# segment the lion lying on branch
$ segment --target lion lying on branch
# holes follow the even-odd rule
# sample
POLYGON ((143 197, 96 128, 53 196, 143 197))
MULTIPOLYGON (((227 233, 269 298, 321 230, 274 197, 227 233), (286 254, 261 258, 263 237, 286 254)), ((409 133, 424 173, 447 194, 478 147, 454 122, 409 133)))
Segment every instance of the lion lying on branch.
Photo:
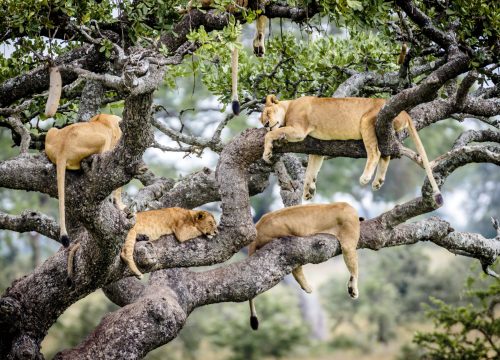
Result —
MULTIPOLYGON (((267 95, 266 103, 260 119, 261 123, 269 130, 265 137, 263 159, 269 163, 272 155, 273 141, 281 139, 292 142, 303 141, 307 135, 322 140, 363 140, 367 154, 367 162, 363 173, 359 180, 362 185, 366 185, 371 179, 376 168, 377 172, 371 188, 376 191, 383 185, 390 159, 389 155, 382 158, 378 146, 375 128, 377 116, 386 101, 385 99, 363 98, 322 98, 306 96, 294 100, 280 101, 273 95, 267 95)), ((434 200, 439 207, 444 203, 439 189, 433 176, 426 153, 413 122, 408 113, 403 111, 393 120, 393 127, 397 132, 407 127, 422 161, 428 178, 433 188, 434 200)), ((310 155, 306 173, 303 194, 304 199, 309 200, 314 196, 316 187, 316 178, 322 164, 323 156, 315 155, 310 155)))

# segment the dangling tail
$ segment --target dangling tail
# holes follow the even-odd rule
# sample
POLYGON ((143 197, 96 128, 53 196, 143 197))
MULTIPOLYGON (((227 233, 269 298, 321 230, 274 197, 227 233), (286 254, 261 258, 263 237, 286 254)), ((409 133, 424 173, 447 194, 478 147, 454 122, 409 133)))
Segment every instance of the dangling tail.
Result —
MULTIPOLYGON (((254 298, 253 298, 249 300, 250 314, 250 323, 251 327, 253 330, 257 330, 259 325, 259 323, 256 311, 254 302, 254 298)), ((256 242, 254 241, 249 245, 248 250, 248 256, 250 256, 255 253, 256 249, 256 242)))
POLYGON ((80 246, 80 242, 77 242, 69 251, 67 261, 67 277, 66 282, 68 287, 72 287, 73 285, 73 277, 74 259, 76 252, 80 246))
POLYGON ((250 311, 250 324, 252 329, 254 330, 258 330, 259 323, 254 303, 254 299, 250 299, 249 301, 250 311))
POLYGON ((239 115, 240 111, 240 105, 238 97, 238 50, 235 46, 232 51, 231 60, 232 85, 232 110, 235 115, 239 115))
POLYGON ((65 221, 65 181, 66 163, 66 159, 62 158, 62 159, 58 158, 56 163, 57 175, 58 198, 59 202, 59 211, 60 233, 60 241, 64 247, 69 247, 70 240, 67 233, 65 221))
POLYGON ((49 70, 49 76, 50 80, 49 87, 49 95, 46 103, 45 112, 45 116, 49 117, 53 117, 56 113, 58 108, 61 95, 62 91, 62 80, 60 72, 58 66, 52 66, 49 70))
POLYGON ((410 116, 408 122, 409 133, 413 140, 415 144, 418 153, 422 159, 425 171, 433 189, 434 200, 439 207, 443 205, 443 198, 441 194, 438 186, 433 175, 427 156, 425 149, 421 141, 416 128, 410 116))

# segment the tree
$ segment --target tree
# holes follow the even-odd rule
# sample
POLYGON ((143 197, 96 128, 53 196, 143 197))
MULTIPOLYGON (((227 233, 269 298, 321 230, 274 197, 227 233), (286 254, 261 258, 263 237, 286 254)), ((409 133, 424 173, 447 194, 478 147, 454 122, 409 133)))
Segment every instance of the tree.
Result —
MULTIPOLYGON (((180 76, 203 73, 202 82, 225 103, 229 103, 229 55, 243 26, 263 10, 268 18, 290 19, 283 32, 269 40, 265 59, 257 59, 242 52, 240 59, 240 92, 243 96, 242 110, 248 113, 260 111, 264 96, 272 92, 289 99, 303 94, 329 96, 383 96, 390 99, 377 118, 377 134, 382 155, 405 156, 419 163, 414 152, 400 145, 408 133, 395 136, 390 122, 401 110, 408 110, 419 130, 449 117, 478 119, 486 128, 462 132, 452 147, 432 162, 433 171, 441 187, 453 171, 472 162, 500 164, 498 121, 493 117, 500 113, 499 70, 498 5, 485 1, 386 1, 290 1, 286 3, 249 1, 249 10, 228 14, 224 0, 207 10, 194 8, 182 17, 174 7, 182 2, 154 0, 132 1, 50 1, 4 0, 0 7, 5 16, 0 21, 0 40, 13 53, 0 57, 0 126, 9 129, 20 153, 0 162, 0 187, 57 196, 55 168, 41 150, 47 128, 87 120, 107 104, 123 108, 122 139, 113 151, 84 160, 82 172, 68 172, 66 184, 67 223, 72 241, 81 243, 75 259, 74 288, 66 285, 67 250, 61 249, 27 275, 12 283, 0 299, 0 358, 41 358, 40 343, 60 314, 75 301, 100 288, 121 308, 107 315, 81 344, 58 353, 57 358, 139 358, 175 338, 193 309, 211 303, 246 300, 269 289, 300 264, 322 262, 341 253, 335 237, 323 235, 274 241, 249 259, 198 272, 185 268, 222 263, 251 242, 256 234, 248 199, 266 188, 270 173, 277 174, 284 206, 299 203, 304 171, 302 162, 291 153, 311 153, 334 157, 364 158, 366 154, 361 141, 322 141, 309 138, 302 142, 276 146, 273 166, 262 163, 264 129, 248 129, 227 142, 220 139, 223 130, 234 117, 228 114, 209 138, 175 130, 156 118, 165 108, 153 103, 153 94, 162 83, 172 88, 180 76), (134 221, 106 200, 110 192, 136 178, 144 185, 132 199, 138 210, 172 206, 191 208, 220 200, 222 211, 218 236, 211 241, 201 238, 179 244, 170 235, 152 244, 140 242, 135 246, 135 258, 142 271, 152 273, 147 284, 137 281, 120 261, 120 249, 134 221), (141 156, 151 147, 197 155, 208 148, 219 155, 216 169, 203 169, 177 181, 146 171, 141 156), (49 85, 48 63, 58 65, 63 79, 63 99, 54 123, 48 122, 40 115, 49 85), (328 23, 320 37, 298 42, 291 34, 299 23, 308 33, 324 27, 325 19, 328 23), (179 143, 168 148, 153 141, 153 127, 179 143), (402 40, 411 46, 399 69, 394 63, 402 40), (336 39, 328 24, 334 24, 349 35, 345 40, 336 39)), ((455 231, 450 223, 438 217, 407 221, 436 209, 427 180, 422 183, 421 195, 363 223, 359 248, 378 249, 426 241, 480 261, 486 272, 500 252, 500 238, 488 239, 479 234, 455 231)), ((35 231, 58 242, 59 223, 43 212, 26 209, 19 216, 0 212, 0 228, 18 232, 35 231)))
POLYGON ((473 287, 476 279, 470 278, 467 285, 468 289, 467 296, 471 303, 466 306, 451 306, 439 299, 433 298, 432 301, 435 308, 429 308, 426 315, 436 324, 436 331, 428 332, 417 332, 413 340, 417 347, 404 346, 402 355, 405 359, 411 356, 422 359, 496 359, 499 354, 500 320, 497 313, 497 309, 500 299, 500 287, 498 281, 490 284, 486 289, 483 283, 481 288, 473 287))

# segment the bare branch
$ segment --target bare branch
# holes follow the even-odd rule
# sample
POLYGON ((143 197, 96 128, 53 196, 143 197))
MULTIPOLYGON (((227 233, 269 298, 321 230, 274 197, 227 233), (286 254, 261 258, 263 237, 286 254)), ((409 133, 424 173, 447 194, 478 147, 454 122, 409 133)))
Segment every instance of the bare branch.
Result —
POLYGON ((451 114, 450 117, 457 120, 461 122, 468 118, 478 119, 479 120, 498 129, 500 129, 500 120, 495 118, 478 116, 479 115, 468 114, 462 113, 459 113, 455 114, 451 114))
POLYGON ((409 18, 419 26, 424 34, 430 39, 445 49, 447 49, 451 46, 456 44, 454 38, 449 34, 441 31, 437 27, 428 16, 415 6, 411 0, 397 0, 395 4, 399 5, 409 18))
POLYGON ((11 126, 13 131, 20 136, 21 140, 20 147, 20 154, 26 154, 29 148, 31 139, 30 133, 26 127, 22 124, 21 120, 17 114, 13 114, 5 119, 5 122, 11 126))
POLYGON ((302 200, 302 192, 305 174, 305 170, 301 163, 300 159, 291 154, 283 154, 280 158, 274 165, 274 170, 279 182, 281 196, 284 206, 292 206, 301 204, 302 200))
POLYGON ((472 142, 496 142, 500 144, 500 131, 488 129, 486 130, 469 130, 462 133, 457 139, 453 145, 453 150, 457 149, 463 146, 467 145, 472 142))
POLYGON ((4 229, 14 231, 21 233, 33 231, 37 232, 56 241, 59 241, 59 225, 54 219, 48 216, 32 210, 25 210, 18 216, 6 214, 0 212, 0 229, 4 229))

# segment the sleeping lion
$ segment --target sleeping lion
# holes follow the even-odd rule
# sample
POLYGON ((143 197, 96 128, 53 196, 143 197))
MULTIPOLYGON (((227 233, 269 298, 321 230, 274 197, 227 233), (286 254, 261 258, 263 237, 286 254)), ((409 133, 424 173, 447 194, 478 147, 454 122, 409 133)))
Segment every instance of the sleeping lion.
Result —
MULTIPOLYGON (((328 204, 310 204, 287 207, 264 215, 256 224, 257 237, 249 246, 249 256, 272 240, 280 237, 293 236, 303 237, 321 233, 330 234, 336 236, 340 243, 344 260, 351 275, 347 285, 349 295, 355 299, 359 296, 357 284, 358 276, 358 262, 356 250, 360 234, 360 219, 356 210, 345 202, 328 204)), ((304 291, 310 294, 312 290, 303 273, 302 266, 298 266, 291 273, 304 291)), ((258 330, 258 321, 253 299, 249 301, 251 313, 250 322, 252 329, 258 330)))
MULTIPOLYGON (((173 234, 180 243, 204 235, 210 239, 218 233, 217 224, 212 214, 203 210, 192 210, 176 207, 140 212, 136 213, 136 223, 128 233, 120 254, 121 258, 127 265, 131 271, 137 278, 141 279, 143 275, 136 265, 133 255, 136 241, 136 239, 154 241, 165 235, 173 234)), ((68 286, 72 285, 74 258, 76 251, 80 248, 78 243, 70 249, 67 261, 68 286)))
MULTIPOLYGON (((378 145, 375 128, 377 116, 387 100, 372 98, 322 98, 306 96, 294 100, 280 101, 274 95, 267 95, 266 103, 260 119, 261 123, 269 130, 265 137, 263 159, 269 163, 272 155, 273 141, 282 139, 292 142, 303 141, 307 135, 322 140, 363 140, 367 154, 367 160, 365 168, 359 180, 361 185, 366 185, 371 179, 376 168, 377 172, 371 188, 376 191, 383 185, 389 163, 390 157, 381 157, 378 145)), ((407 127, 423 163, 428 178, 433 188, 434 200, 439 207, 444 203, 439 189, 433 176, 426 153, 412 120, 407 112, 403 111, 393 121, 394 130, 399 131, 407 127)), ((323 156, 310 155, 306 173, 303 194, 304 199, 309 200, 314 196, 316 185, 316 178, 322 164, 323 156)))
POLYGON ((150 242, 159 239, 161 236, 173 234, 179 242, 182 242, 204 235, 210 239, 218 233, 216 221, 211 213, 201 210, 192 210, 175 207, 141 212, 136 213, 136 223, 128 234, 121 252, 121 258, 125 262, 137 278, 142 278, 142 274, 136 265, 133 257, 133 253, 136 241, 137 235, 147 236, 150 242))

